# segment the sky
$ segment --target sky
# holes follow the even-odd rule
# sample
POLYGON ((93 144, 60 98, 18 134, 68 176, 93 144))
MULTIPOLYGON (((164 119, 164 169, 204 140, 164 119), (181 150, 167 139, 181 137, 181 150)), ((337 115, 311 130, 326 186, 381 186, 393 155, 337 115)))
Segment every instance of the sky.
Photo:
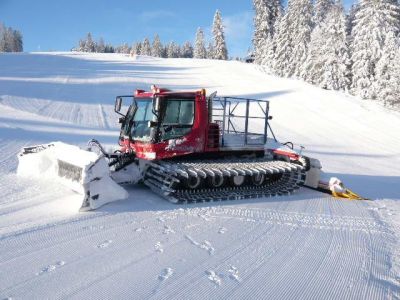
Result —
POLYGON ((23 34, 24 48, 25 52, 42 51, 68 51, 78 44, 79 39, 84 38, 89 31, 97 41, 101 37, 108 43, 115 45, 126 43, 130 45, 136 41, 142 41, 146 36, 151 40, 158 33, 163 43, 171 41, 181 44, 187 40, 194 42, 196 30, 199 26, 204 29, 207 38, 211 40, 211 28, 215 11, 219 9, 223 19, 229 56, 246 56, 251 43, 253 28, 253 17, 252 0, 204 0, 198 1, 168 0, 147 0, 119 0, 115 1, 99 0, 66 0, 62 1, 52 0, 0 0, 0 21, 13 28, 18 30, 23 34))

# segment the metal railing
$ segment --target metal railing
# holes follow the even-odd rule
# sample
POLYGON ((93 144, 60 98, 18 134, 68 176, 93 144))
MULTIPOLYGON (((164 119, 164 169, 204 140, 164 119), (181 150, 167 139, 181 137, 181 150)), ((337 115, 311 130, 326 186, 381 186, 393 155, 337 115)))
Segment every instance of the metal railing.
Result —
POLYGON ((219 124, 220 129, 221 147, 234 146, 252 146, 265 144, 267 140, 269 104, 268 100, 262 100, 233 97, 214 97, 212 105, 212 121, 219 124))

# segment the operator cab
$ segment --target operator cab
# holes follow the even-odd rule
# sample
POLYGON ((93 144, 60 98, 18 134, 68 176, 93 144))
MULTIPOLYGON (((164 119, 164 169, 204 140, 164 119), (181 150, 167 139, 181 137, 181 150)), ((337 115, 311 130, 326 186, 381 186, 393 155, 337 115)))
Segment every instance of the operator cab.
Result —
POLYGON ((128 138, 132 141, 136 141, 144 143, 156 143, 182 137, 190 132, 194 122, 195 104, 195 96, 193 93, 174 95, 173 93, 164 95, 156 94, 152 95, 148 93, 137 93, 137 96, 117 96, 116 102, 115 111, 122 115, 120 122, 122 123, 121 132, 121 138, 128 138), (120 113, 123 98, 127 98, 131 98, 131 103, 125 116, 120 113))

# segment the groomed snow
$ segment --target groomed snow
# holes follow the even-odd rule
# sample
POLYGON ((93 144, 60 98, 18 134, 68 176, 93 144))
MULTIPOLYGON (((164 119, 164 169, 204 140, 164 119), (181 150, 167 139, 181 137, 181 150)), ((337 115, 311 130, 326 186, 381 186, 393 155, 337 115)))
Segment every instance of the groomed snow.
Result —
POLYGON ((192 299, 257 299, 395 299, 400 297, 400 141, 400 115, 376 104, 334 92, 322 90, 296 80, 282 79, 267 75, 255 66, 238 62, 183 59, 160 59, 113 54, 35 53, 33 54, 0 54, 0 225, 0 298, 31 299, 55 298, 192 299), (152 84, 180 90, 205 88, 210 92, 217 90, 218 94, 271 100, 270 112, 274 117, 271 124, 279 140, 294 142, 296 147, 305 146, 304 153, 319 159, 328 175, 338 177, 351 189, 373 201, 338 200, 304 188, 290 197, 183 205, 171 205, 142 186, 128 187, 129 199, 107 204, 95 212, 78 213, 69 204, 79 202, 80 196, 56 182, 16 176, 18 153, 23 146, 60 141, 84 147, 90 138, 97 138, 109 148, 115 147, 118 136, 117 117, 113 111, 114 96, 131 94, 135 88, 147 89, 152 84))

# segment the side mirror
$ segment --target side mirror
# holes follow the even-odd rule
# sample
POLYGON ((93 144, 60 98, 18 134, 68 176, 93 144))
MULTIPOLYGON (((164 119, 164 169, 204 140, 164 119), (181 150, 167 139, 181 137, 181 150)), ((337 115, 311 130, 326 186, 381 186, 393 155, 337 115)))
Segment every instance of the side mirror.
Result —
POLYGON ((122 97, 117 97, 115 103, 115 109, 114 107, 115 112, 118 112, 116 113, 120 112, 122 104, 122 97))

